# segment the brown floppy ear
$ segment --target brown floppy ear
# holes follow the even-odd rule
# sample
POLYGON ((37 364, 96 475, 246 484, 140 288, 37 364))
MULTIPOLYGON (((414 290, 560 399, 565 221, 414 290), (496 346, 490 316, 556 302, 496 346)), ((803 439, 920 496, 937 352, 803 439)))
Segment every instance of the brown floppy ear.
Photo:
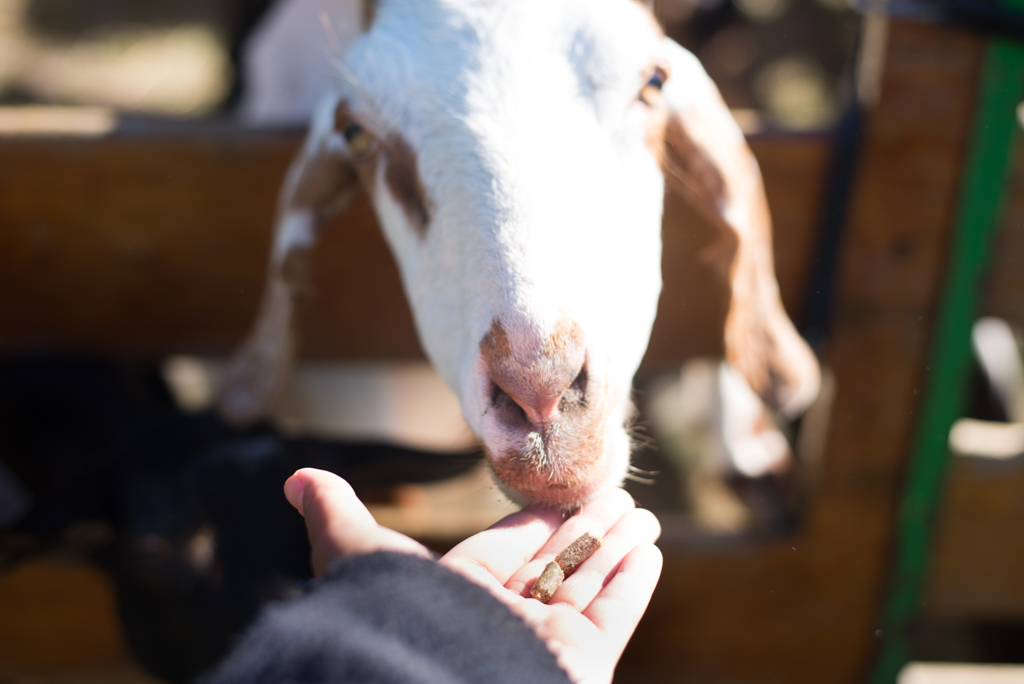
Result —
POLYGON ((279 195, 274 240, 262 302, 257 318, 246 339, 227 363, 218 387, 217 406, 223 418, 229 423, 243 426, 268 416, 286 385, 299 344, 300 305, 309 289, 308 278, 310 260, 321 225, 347 207, 359 186, 357 172, 349 160, 347 150, 335 128, 335 115, 339 105, 333 101, 326 103, 315 116, 303 148, 292 162, 279 195))
POLYGON ((716 226, 720 234, 708 255, 728 280, 730 299, 724 334, 727 361, 739 372, 770 407, 789 417, 801 413, 817 395, 821 374, 814 354, 796 331, 782 305, 775 276, 769 211, 757 162, 718 91, 695 57, 666 37, 664 43, 665 79, 660 94, 647 85, 643 97, 652 107, 655 129, 652 137, 662 164, 668 189, 682 195, 716 226))

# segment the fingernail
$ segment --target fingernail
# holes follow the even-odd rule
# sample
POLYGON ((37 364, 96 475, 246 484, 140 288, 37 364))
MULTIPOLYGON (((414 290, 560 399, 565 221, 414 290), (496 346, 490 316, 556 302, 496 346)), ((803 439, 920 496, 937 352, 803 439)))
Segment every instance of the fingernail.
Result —
POLYGON ((303 500, 304 484, 302 478, 296 475, 292 475, 284 484, 284 493, 287 499, 299 513, 304 515, 303 506, 303 500))

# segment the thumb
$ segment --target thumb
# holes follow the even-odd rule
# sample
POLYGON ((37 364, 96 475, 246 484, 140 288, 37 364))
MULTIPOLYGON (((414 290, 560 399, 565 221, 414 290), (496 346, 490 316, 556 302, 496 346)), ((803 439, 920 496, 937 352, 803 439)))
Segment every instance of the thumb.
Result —
POLYGON ((316 575, 323 575, 335 559, 380 551, 397 551, 431 558, 430 552, 415 540, 378 524, 347 482, 333 473, 307 468, 298 471, 285 482, 284 491, 286 498, 304 517, 311 546, 313 568, 316 575))

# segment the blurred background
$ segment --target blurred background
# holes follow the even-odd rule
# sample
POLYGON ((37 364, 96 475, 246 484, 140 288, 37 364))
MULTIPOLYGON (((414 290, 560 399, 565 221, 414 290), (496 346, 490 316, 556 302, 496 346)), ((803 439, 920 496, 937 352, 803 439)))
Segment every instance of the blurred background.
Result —
POLYGON ((0 8, 0 34, 3 53, 0 92, 4 104, 49 104, 106 106, 124 111, 179 117, 205 117, 229 107, 236 75, 231 59, 238 43, 269 2, 82 2, 6 0, 0 8))
MULTIPOLYGON (((245 50, 276 10, 268 0, 0 0, 0 682, 187 682, 217 659, 262 604, 298 594, 309 570, 303 526, 280 495, 280 482, 299 466, 325 467, 348 477, 379 521, 443 550, 515 509, 492 484, 454 397, 422 358, 394 268, 364 197, 341 217, 316 258, 314 308, 304 331, 304 358, 272 420, 246 431, 229 430, 210 411, 219 368, 252 319, 261 289, 277 185, 302 136, 304 109, 268 111, 252 99, 260 56, 245 50)), ((868 15, 840 0, 658 0, 649 4, 667 33, 700 57, 750 141, 763 172, 775 223, 776 269, 786 308, 824 363, 824 391, 802 420, 778 427, 788 438, 787 468, 743 474, 722 465, 713 435, 725 294, 698 255, 712 235, 680 201, 666 201, 665 288, 649 352, 637 377, 636 470, 627 489, 662 519, 667 569, 616 682, 1024 682, 1024 553, 1024 376, 1020 358, 1024 193, 1017 104, 1023 96, 1014 14, 994 16, 986 1, 876 5, 868 15)), ((308 0, 326 54, 362 20, 308 0)), ((297 84, 294 104, 318 90, 297 84)))
MULTIPOLYGON (((193 118, 229 113, 237 103, 241 87, 239 63, 242 42, 271 4, 270 0, 217 0, 168 3, 157 0, 96 0, 82 3, 69 0, 5 0, 0 7, 0 64, 0 102, 6 104, 93 105, 139 114, 193 118)), ((845 73, 852 67, 860 17, 844 2, 828 0, 756 0, 705 2, 660 0, 654 8, 667 33, 699 56, 732 108, 742 110, 780 129, 803 131, 826 129, 835 123, 842 105, 845 73)))

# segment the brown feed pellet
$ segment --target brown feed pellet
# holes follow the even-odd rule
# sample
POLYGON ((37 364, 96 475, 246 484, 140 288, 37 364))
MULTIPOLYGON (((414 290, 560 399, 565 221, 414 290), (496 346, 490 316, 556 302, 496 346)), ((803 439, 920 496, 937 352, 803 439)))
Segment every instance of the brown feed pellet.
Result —
POLYGON ((548 603, 565 578, 573 572, 602 545, 601 538, 593 536, 589 533, 585 533, 557 555, 555 560, 548 564, 531 589, 531 596, 543 603, 548 603))
POLYGON ((564 579, 564 575, 559 565, 555 562, 550 562, 536 581, 531 589, 531 596, 543 603, 548 603, 564 579))
POLYGON ((588 558, 600 547, 602 542, 601 538, 593 536, 588 532, 578 538, 558 555, 555 560, 558 564, 567 578, 570 575, 588 558))

